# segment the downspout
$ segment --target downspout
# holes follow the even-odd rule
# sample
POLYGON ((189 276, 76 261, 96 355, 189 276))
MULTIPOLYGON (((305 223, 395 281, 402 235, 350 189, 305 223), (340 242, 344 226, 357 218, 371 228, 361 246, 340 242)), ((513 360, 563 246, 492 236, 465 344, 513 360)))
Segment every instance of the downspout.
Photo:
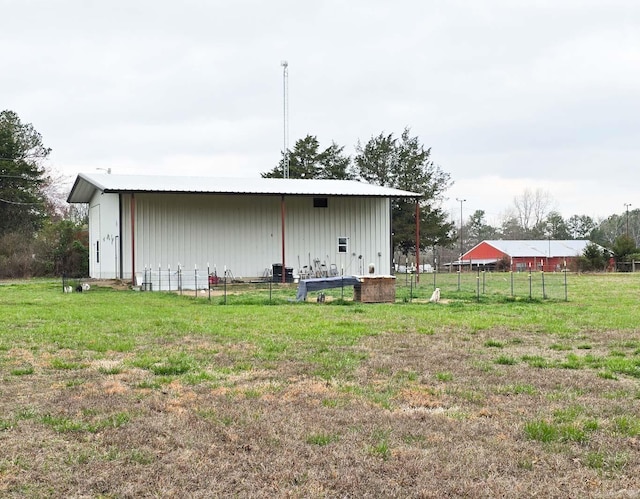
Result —
POLYGON ((131 215, 131 251, 132 273, 131 277, 132 281, 132 286, 136 286, 135 279, 135 226, 135 195, 133 192, 131 195, 130 213, 131 215))
POLYGON ((420 269, 420 215, 419 198, 416 198, 416 210, 415 214, 416 220, 416 266, 417 270, 416 277, 416 283, 419 283, 420 269))
POLYGON ((281 243, 282 249, 281 248, 282 258, 282 272, 281 281, 283 284, 286 282, 285 249, 285 197, 283 194, 281 197, 281 233, 282 239, 281 243))

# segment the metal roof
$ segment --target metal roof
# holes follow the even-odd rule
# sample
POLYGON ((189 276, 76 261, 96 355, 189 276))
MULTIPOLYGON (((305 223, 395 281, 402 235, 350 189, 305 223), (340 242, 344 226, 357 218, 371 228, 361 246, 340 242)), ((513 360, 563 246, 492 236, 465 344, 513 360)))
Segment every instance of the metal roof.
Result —
POLYGON ((581 255, 586 247, 591 242, 587 240, 546 240, 486 240, 485 243, 490 245, 511 257, 573 257, 581 255))
POLYGON ((101 173, 95 174, 79 173, 67 199, 71 203, 88 203, 96 190, 108 193, 131 192, 224 194, 265 195, 351 196, 372 197, 422 197, 417 193, 374 185, 356 181, 313 179, 244 178, 141 175, 126 175, 101 173))

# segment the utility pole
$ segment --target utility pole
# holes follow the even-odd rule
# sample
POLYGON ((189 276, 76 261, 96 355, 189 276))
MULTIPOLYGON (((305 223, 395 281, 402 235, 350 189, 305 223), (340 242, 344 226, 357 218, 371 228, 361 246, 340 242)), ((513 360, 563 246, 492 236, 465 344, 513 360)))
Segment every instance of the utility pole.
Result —
POLYGON ((463 202, 466 202, 466 199, 456 198, 456 201, 460 202, 460 230, 459 234, 460 242, 460 266, 462 267, 463 244, 463 202))
POLYGON ((626 236, 629 237, 629 207, 632 205, 629 203, 625 203, 626 211, 626 236))
POLYGON ((289 178, 289 159, 288 144, 289 128, 288 95, 288 62, 284 60, 280 62, 283 69, 283 143, 284 141, 283 150, 283 178, 289 178))

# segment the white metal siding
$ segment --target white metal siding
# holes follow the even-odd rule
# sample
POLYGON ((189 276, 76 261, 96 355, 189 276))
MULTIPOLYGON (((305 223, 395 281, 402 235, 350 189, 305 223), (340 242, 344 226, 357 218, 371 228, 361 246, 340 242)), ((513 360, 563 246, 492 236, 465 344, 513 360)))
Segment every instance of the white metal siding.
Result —
POLYGON ((93 278, 99 278, 100 276, 99 248, 100 242, 100 209, 99 196, 97 201, 95 197, 89 208, 89 246, 90 250, 89 263, 89 275, 93 278))
POLYGON ((299 267, 314 265, 314 260, 318 260, 326 265, 335 264, 339 272, 349 275, 367 272, 369 264, 374 264, 377 273, 390 273, 390 234, 388 200, 384 198, 328 197, 328 208, 313 208, 313 198, 297 198, 286 198, 287 207, 286 228, 286 244, 287 266, 293 267, 297 271, 299 267), (338 253, 338 237, 345 237, 349 239, 348 253, 338 253))
MULTIPOLYGON (((185 271, 216 267, 220 276, 225 266, 237 277, 259 277, 275 263, 282 263, 281 196, 253 196, 178 194, 154 194, 140 193, 135 195, 136 214, 135 223, 136 271, 140 272, 145 268, 177 269, 179 263, 185 271)), ((328 197, 328 208, 313 208, 313 197, 285 196, 285 266, 294 268, 294 272, 318 259, 327 265, 334 264, 348 274, 366 273, 370 262, 375 265, 377 273, 390 273, 390 236, 389 203, 388 198, 328 197), (345 255, 337 252, 338 237, 349 237, 349 252, 345 255)), ((130 195, 123 194, 122 223, 124 278, 131 278, 131 256, 130 195)))
MULTIPOLYGON (((179 263, 185 271, 197 268, 203 270, 216 267, 220 275, 225 265, 237 277, 248 277, 262 275, 263 270, 279 260, 280 248, 280 197, 252 197, 178 194, 174 195, 135 194, 135 222, 136 270, 141 271, 145 268, 177 269, 179 263)), ((125 275, 131 276, 131 252, 130 195, 123 195, 123 254, 125 275)))
POLYGON ((94 278, 117 278, 119 243, 118 212, 118 202, 119 196, 115 194, 103 194, 97 191, 90 203, 89 218, 90 238, 89 275, 94 278))

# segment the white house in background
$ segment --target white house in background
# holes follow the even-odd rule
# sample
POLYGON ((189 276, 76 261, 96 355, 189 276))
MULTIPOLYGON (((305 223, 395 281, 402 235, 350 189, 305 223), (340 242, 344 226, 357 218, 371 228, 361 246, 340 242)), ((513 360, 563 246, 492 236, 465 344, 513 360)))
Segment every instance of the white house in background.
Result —
POLYGON ((155 269, 216 270, 219 276, 224 267, 243 279, 260 277, 276 263, 297 273, 320 265, 346 275, 367 273, 372 263, 377 274, 390 274, 392 269, 391 198, 418 198, 420 194, 353 181, 249 178, 239 179, 227 178, 93 174, 80 173, 77 177, 68 197, 68 203, 89 203, 90 277, 129 279, 147 269, 155 269))

